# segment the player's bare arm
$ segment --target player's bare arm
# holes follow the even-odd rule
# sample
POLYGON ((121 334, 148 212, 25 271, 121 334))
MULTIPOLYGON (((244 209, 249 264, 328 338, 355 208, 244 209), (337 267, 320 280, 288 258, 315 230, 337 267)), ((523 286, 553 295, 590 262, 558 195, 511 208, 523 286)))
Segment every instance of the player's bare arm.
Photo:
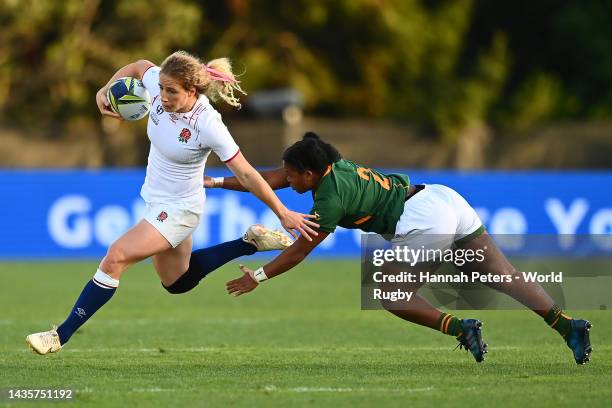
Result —
POLYGON ((297 232, 307 240, 312 240, 318 233, 313 229, 320 226, 310 219, 315 217, 314 215, 298 213, 290 210, 286 208, 263 178, 248 162, 240 152, 229 162, 225 163, 235 176, 240 184, 262 201, 276 214, 286 231, 290 233, 294 238, 298 238, 297 232))
POLYGON ((102 115, 107 116, 121 120, 123 120, 120 115, 112 111, 107 96, 108 87, 116 80, 123 77, 132 77, 141 79, 148 68, 156 65, 147 60, 139 60, 129 64, 119 69, 103 87, 96 93, 96 103, 102 115))
POLYGON ((249 292, 256 288, 262 280, 266 280, 279 275, 291 269, 303 261, 312 250, 330 234, 326 232, 320 232, 310 241, 301 237, 292 245, 273 260, 258 270, 254 271, 243 265, 239 265, 244 275, 241 277, 226 283, 226 288, 229 294, 236 296, 249 292), (257 273, 263 269, 263 274, 257 273))
MULTIPOLYGON (((204 188, 221 188, 229 190, 240 191, 244 192, 248 191, 239 181, 236 177, 214 178, 206 176, 204 178, 204 188)), ((260 172, 259 172, 263 178, 270 186, 274 190, 289 187, 284 168, 278 168, 276 169, 260 172)))

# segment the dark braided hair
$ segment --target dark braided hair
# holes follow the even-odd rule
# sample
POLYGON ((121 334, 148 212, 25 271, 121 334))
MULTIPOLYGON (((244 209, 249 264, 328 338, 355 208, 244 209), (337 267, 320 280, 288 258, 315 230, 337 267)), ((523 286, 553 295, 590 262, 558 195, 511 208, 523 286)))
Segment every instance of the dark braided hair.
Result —
POLYGON ((323 174, 329 165, 341 159, 341 154, 332 145, 321 140, 317 134, 313 132, 307 132, 300 141, 295 143, 285 150, 283 157, 284 162, 295 168, 302 173, 309 169, 318 174, 323 174))

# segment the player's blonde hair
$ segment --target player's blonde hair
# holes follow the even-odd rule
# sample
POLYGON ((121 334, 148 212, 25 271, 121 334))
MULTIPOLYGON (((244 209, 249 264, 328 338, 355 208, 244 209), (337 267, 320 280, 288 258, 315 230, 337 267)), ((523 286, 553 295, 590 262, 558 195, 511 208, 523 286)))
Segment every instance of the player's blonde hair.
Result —
POLYGON ((205 64, 198 58, 185 51, 181 50, 175 52, 166 58, 161 65, 161 73, 169 76, 181 82, 182 86, 188 90, 195 87, 197 94, 204 94, 213 101, 217 101, 220 98, 230 105, 240 109, 241 105, 238 98, 234 95, 234 90, 246 95, 246 93, 241 88, 238 81, 232 72, 231 61, 227 58, 216 58, 205 64))

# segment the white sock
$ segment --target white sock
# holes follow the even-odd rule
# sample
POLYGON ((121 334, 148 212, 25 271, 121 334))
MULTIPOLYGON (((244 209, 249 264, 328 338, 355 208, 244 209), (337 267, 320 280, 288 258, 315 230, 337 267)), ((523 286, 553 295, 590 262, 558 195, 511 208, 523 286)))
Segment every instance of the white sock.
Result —
POLYGON ((119 280, 113 278, 100 269, 97 269, 96 273, 94 274, 93 281, 95 284, 103 288, 110 289, 116 289, 119 285, 119 280))

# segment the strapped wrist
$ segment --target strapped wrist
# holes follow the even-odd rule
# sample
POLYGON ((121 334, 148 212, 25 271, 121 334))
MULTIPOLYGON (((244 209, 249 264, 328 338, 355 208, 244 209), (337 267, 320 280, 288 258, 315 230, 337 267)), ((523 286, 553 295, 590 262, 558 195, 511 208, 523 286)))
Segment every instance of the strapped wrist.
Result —
POLYGON ((213 177, 212 179, 213 183, 213 187, 218 188, 219 188, 223 187, 224 179, 224 177, 213 177))
POLYGON ((257 283, 260 283, 265 281, 269 279, 268 278, 264 271, 263 267, 261 267, 259 268, 253 272, 253 277, 257 283))

